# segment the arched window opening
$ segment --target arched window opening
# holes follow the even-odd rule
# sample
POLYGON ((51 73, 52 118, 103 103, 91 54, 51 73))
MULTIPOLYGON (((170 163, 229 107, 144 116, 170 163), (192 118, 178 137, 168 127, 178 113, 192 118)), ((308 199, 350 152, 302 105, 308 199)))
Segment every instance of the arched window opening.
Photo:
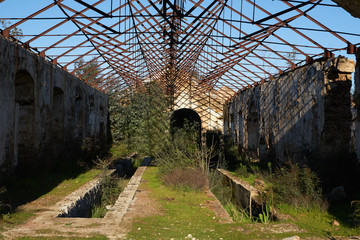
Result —
POLYGON ((247 123, 248 143, 248 149, 251 150, 256 150, 258 146, 259 138, 259 127, 258 112, 254 104, 251 104, 250 107, 247 119, 247 123))
POLYGON ((15 121, 14 126, 14 153, 15 165, 17 165, 19 170, 26 169, 34 165, 35 157, 34 152, 35 140, 35 112, 34 83, 33 79, 29 73, 25 70, 19 70, 15 76, 15 108, 14 117, 15 121))
POLYGON ((53 96, 52 117, 52 138, 55 140, 63 140, 64 120, 64 93, 62 89, 61 88, 55 87, 53 91, 53 96))

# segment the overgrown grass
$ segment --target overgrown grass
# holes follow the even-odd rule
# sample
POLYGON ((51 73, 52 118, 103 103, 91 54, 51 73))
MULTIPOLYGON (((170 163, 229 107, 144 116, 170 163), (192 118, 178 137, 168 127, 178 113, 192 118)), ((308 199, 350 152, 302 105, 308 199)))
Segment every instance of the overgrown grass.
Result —
POLYGON ((183 239, 190 234, 197 239, 267 239, 280 239, 298 234, 296 232, 280 233, 278 234, 260 230, 262 228, 260 223, 251 223, 245 219, 239 219, 239 222, 233 223, 222 223, 221 221, 208 206, 210 200, 203 191, 191 191, 185 192, 166 187, 158 177, 158 167, 147 168, 143 178, 145 180, 142 186, 148 189, 152 192, 151 197, 160 204, 161 210, 159 214, 148 217, 136 219, 131 231, 126 238, 139 239, 183 239))
MULTIPOLYGON (((277 207, 282 214, 286 214, 290 216, 286 221, 287 222, 294 223, 308 232, 299 234, 299 236, 307 237, 312 236, 323 236, 328 237, 332 239, 331 237, 338 236, 348 237, 349 236, 360 236, 360 229, 352 224, 347 223, 337 218, 333 215, 317 206, 307 207, 297 207, 287 204, 279 204, 277 207), (337 221, 340 223, 340 226, 332 225, 335 219, 337 221)), ((343 208, 337 210, 342 211, 343 208)), ((280 220, 283 222, 284 220, 280 220)))
POLYGON ((98 159, 94 162, 97 168, 101 171, 100 178, 100 183, 101 193, 100 202, 93 207, 91 212, 93 218, 100 218, 104 217, 107 211, 107 206, 110 205, 110 206, 114 204, 118 198, 118 197, 125 187, 128 181, 127 180, 116 175, 111 173, 110 167, 114 160, 113 156, 101 159, 98 159))
POLYGON ((127 237, 134 239, 183 239, 189 234, 198 239, 281 239, 296 235, 303 237, 359 236, 360 229, 347 226, 340 222, 340 226, 333 226, 332 222, 337 219, 332 215, 319 208, 306 208, 296 207, 286 204, 279 205, 279 211, 284 215, 290 216, 285 220, 283 219, 278 222, 263 225, 265 224, 251 222, 245 215, 234 215, 239 213, 239 211, 234 211, 235 206, 227 205, 226 208, 230 208, 229 212, 233 212, 233 218, 238 221, 234 223, 221 223, 214 213, 207 207, 208 198, 202 191, 191 191, 185 192, 166 187, 158 177, 158 169, 153 167, 147 169, 143 177, 145 182, 143 186, 152 191, 151 197, 161 205, 161 213, 153 216, 137 219, 132 227, 131 231, 127 237), (271 231, 271 228, 286 223, 291 223, 303 230, 283 233, 275 233, 271 231))

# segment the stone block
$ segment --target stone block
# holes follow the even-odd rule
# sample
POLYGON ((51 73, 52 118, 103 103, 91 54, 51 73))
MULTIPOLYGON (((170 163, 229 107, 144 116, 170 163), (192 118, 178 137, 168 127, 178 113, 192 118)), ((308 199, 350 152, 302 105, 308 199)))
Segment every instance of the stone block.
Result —
POLYGON ((353 73, 355 70, 355 61, 350 59, 340 57, 337 59, 336 68, 337 68, 339 72, 346 73, 353 73))

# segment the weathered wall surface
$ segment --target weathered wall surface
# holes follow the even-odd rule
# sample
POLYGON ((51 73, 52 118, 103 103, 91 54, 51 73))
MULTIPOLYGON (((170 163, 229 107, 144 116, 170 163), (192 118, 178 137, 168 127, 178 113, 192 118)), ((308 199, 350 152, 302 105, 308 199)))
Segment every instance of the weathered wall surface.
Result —
POLYGON ((175 98, 174 103, 175 103, 174 110, 177 110, 185 108, 191 109, 197 112, 201 119, 202 125, 202 129, 209 130, 222 130, 223 126, 222 115, 222 103, 221 97, 214 92, 209 92, 205 93, 199 89, 195 80, 188 84, 184 84, 181 88, 180 94, 175 98))
POLYGON ((336 3, 341 7, 345 9, 347 11, 353 16, 359 18, 360 18, 360 1, 348 0, 332 0, 336 3))
POLYGON ((37 167, 41 165, 51 164, 57 157, 62 156, 66 159, 66 154, 71 154, 73 149, 79 147, 85 138, 92 138, 99 142, 107 140, 107 95, 88 86, 74 76, 12 42, 0 36, 0 168, 4 171, 10 168, 20 168, 37 167))
POLYGON ((360 50, 358 50, 356 56, 356 64, 354 77, 355 89, 353 99, 353 147, 356 152, 356 154, 359 161, 360 159, 360 115, 359 117, 360 109, 360 50))
POLYGON ((354 70, 355 62, 344 58, 337 58, 324 61, 319 61, 305 66, 283 75, 274 80, 243 91, 236 95, 227 105, 224 109, 224 131, 226 135, 230 135, 239 148, 256 152, 261 159, 269 158, 278 160, 283 162, 291 159, 303 164, 311 154, 323 154, 333 151, 349 151, 350 147, 351 131, 350 127, 352 118, 350 107, 351 74, 354 70))

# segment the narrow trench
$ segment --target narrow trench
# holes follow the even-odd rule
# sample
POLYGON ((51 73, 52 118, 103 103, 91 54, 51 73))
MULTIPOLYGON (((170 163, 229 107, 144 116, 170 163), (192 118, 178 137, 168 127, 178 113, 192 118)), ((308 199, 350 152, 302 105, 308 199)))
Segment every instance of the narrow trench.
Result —
POLYGON ((131 178, 135 173, 137 169, 134 165, 136 154, 116 161, 111 164, 110 168, 103 172, 100 179, 92 180, 95 182, 87 184, 93 185, 85 192, 76 197, 76 199, 67 203, 67 209, 62 211, 57 217, 72 218, 103 218, 112 207, 114 206, 120 195, 125 189, 131 178))

